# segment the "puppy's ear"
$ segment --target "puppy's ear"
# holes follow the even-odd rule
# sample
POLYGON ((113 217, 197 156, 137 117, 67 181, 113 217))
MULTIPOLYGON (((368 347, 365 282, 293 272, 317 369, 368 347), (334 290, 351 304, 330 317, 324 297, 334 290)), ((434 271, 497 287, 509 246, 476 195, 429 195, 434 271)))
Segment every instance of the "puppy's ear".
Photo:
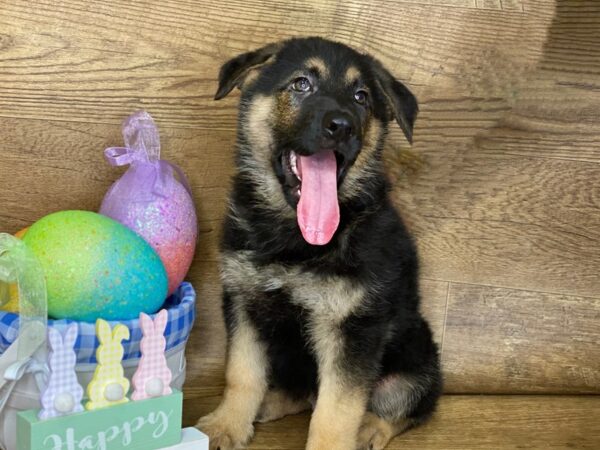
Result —
POLYGON ((219 100, 229 94, 234 87, 241 87, 244 80, 250 70, 259 66, 265 63, 277 53, 280 48, 280 44, 269 44, 257 50, 239 55, 225 63, 220 69, 219 78, 219 86, 214 98, 215 100, 219 100))
POLYGON ((416 97, 410 91, 406 86, 398 81, 382 66, 378 64, 376 72, 376 81, 384 96, 393 115, 403 132, 409 143, 412 144, 413 128, 418 112, 418 105, 416 97))

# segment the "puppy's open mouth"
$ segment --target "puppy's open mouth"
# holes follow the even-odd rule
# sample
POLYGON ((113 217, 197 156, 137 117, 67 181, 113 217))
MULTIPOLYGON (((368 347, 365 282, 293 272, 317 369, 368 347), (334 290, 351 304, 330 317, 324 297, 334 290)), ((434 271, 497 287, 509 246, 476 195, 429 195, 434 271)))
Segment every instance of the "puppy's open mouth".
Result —
POLYGON ((305 240, 312 245, 325 245, 331 240, 339 224, 340 216, 337 192, 338 180, 340 180, 345 170, 344 157, 332 150, 322 150, 315 154, 308 156, 297 155, 294 151, 284 152, 282 164, 286 173, 286 184, 291 187, 293 193, 298 196, 297 212, 298 224, 305 240))

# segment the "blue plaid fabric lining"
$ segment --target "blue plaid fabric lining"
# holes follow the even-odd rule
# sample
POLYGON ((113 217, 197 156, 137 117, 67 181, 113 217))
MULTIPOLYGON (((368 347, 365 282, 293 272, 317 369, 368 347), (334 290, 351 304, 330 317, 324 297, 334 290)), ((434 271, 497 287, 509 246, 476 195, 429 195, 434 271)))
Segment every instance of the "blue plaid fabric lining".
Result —
MULTIPOLYGON (((168 321, 165 332, 167 351, 188 340, 195 318, 195 305, 196 295, 191 283, 184 282, 172 296, 167 299, 163 308, 168 310, 168 321)), ((96 364, 95 352, 99 343, 96 337, 94 323, 77 322, 79 330, 79 335, 75 344, 75 350, 77 354, 77 364, 96 364)), ((0 355, 14 342, 18 335, 19 319, 18 314, 0 311, 0 355)), ((112 327, 119 322, 129 327, 131 337, 129 341, 124 341, 124 360, 138 358, 140 357, 140 344, 142 333, 138 318, 133 320, 118 322, 109 322, 112 327)), ((64 333, 68 324, 75 321, 62 319, 60 320, 49 320, 47 325, 55 328, 64 333)))

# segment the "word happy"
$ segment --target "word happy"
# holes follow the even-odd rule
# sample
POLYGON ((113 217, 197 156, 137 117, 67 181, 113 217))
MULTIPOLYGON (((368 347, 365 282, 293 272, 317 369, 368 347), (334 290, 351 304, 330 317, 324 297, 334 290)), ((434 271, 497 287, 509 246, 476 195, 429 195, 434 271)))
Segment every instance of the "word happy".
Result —
POLYGON ((158 412, 151 412, 146 416, 138 416, 119 425, 114 425, 103 431, 83 436, 77 436, 75 428, 65 428, 64 434, 50 434, 44 440, 44 450, 109 450, 109 443, 120 439, 123 448, 135 443, 135 436, 144 436, 147 440, 149 433, 155 439, 159 438, 165 434, 169 428, 169 419, 173 412, 156 411, 158 412))

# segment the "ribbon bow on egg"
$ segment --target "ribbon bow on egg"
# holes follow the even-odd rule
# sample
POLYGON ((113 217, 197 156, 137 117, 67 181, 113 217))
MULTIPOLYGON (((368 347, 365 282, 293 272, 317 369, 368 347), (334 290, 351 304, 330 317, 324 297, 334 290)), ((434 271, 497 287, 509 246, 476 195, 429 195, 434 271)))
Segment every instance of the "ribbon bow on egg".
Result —
POLYGON ((127 118, 123 126, 123 136, 126 147, 110 147, 105 150, 105 159, 113 166, 131 165, 132 174, 116 187, 119 192, 115 192, 116 195, 133 196, 133 201, 148 202, 153 201, 155 195, 165 198, 169 196, 169 177, 173 176, 173 170, 177 173, 179 180, 189 192, 192 192, 180 168, 175 165, 160 159, 160 142, 158 129, 152 117, 146 111, 139 111, 127 118))

